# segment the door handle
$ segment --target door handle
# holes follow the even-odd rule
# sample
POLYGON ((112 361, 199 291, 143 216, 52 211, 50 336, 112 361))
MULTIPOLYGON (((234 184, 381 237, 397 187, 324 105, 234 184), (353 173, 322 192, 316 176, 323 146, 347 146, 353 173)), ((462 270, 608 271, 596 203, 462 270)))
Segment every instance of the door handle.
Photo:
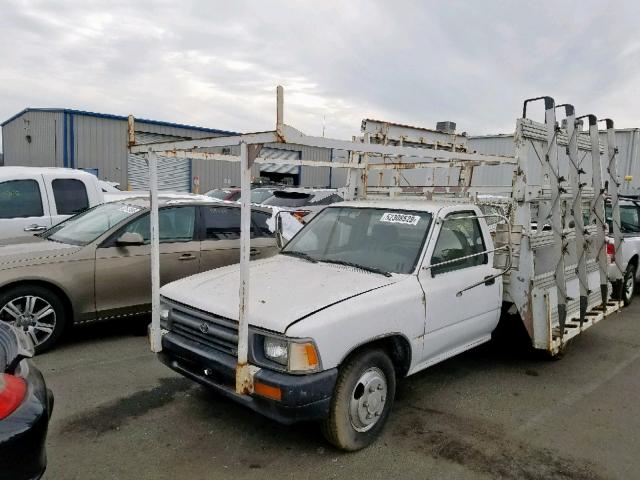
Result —
POLYGON ((179 260, 184 261, 191 260, 195 260, 196 258, 196 256, 192 254, 182 254, 179 258, 179 260))
POLYGON ((250 256, 254 256, 259 254, 260 252, 260 250, 255 248, 251 248, 250 251, 250 256))
POLYGON ((29 232, 39 231, 43 231, 47 229, 47 228, 48 227, 35 224, 32 225, 24 228, 24 231, 29 232))
POLYGON ((495 283, 495 277, 491 275, 489 276, 487 276, 483 279, 485 280, 484 285, 488 286, 496 284, 495 283))

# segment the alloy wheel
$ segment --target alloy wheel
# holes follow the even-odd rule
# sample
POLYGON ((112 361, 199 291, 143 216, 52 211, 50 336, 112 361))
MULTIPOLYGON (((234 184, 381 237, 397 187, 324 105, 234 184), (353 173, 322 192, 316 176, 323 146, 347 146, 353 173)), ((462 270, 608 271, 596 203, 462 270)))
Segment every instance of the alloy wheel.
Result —
POLYGON ((55 310, 49 302, 41 297, 29 295, 13 298, 0 308, 0 320, 4 321, 24 331, 32 340, 36 346, 46 341, 54 332, 57 320, 55 310))

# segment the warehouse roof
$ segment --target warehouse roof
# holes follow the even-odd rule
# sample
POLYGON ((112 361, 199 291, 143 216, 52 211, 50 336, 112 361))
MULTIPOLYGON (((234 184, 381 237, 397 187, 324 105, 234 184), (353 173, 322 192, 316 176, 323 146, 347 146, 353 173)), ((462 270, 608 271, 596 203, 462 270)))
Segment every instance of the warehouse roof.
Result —
MULTIPOLYGON (((59 112, 69 114, 117 120, 127 121, 129 117, 116 115, 70 109, 58 108, 25 108, 25 109, 1 123, 0 126, 3 126, 28 112, 59 112)), ((237 132, 226 131, 222 130, 195 126, 175 123, 148 119, 136 118, 136 122, 163 126, 193 130, 228 135, 238 135, 237 132)))

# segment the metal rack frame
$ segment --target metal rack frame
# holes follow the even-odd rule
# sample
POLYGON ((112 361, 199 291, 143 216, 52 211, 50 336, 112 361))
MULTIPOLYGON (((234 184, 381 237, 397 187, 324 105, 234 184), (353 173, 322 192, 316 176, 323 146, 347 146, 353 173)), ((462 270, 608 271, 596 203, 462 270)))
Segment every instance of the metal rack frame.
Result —
MULTIPOLYGON (((508 213, 509 225, 497 224, 495 234, 496 251, 506 246, 509 253, 494 255, 494 267, 508 270, 504 279, 506 299, 514 304, 528 331, 534 347, 557 353, 569 339, 619 308, 619 303, 608 301, 604 206, 606 188, 602 183, 600 167, 602 149, 599 142, 596 116, 589 115, 588 140, 577 119, 572 105, 564 105, 567 123, 566 129, 559 128, 556 121, 556 105, 551 96, 525 100, 522 117, 516 123, 515 156, 490 155, 466 152, 455 148, 431 148, 373 143, 367 133, 361 138, 348 141, 309 136, 284 123, 284 100, 282 87, 277 87, 276 130, 229 136, 136 145, 134 137, 130 137, 129 153, 146 155, 150 170, 151 228, 152 317, 150 332, 151 350, 156 352, 163 350, 159 317, 160 299, 157 166, 162 157, 237 162, 241 172, 241 201, 240 275, 238 320, 238 353, 236 373, 236 392, 243 394, 252 393, 254 368, 248 363, 250 212, 251 168, 255 162, 317 167, 346 168, 348 172, 345 193, 346 199, 385 198, 451 198, 457 201, 472 201, 486 208, 496 208, 508 213), (347 162, 327 162, 302 159, 264 159, 259 156, 262 146, 268 142, 343 150, 347 152, 347 162), (413 169, 459 169, 457 185, 402 186, 400 180, 404 171, 413 169), (477 166, 498 166, 509 165, 515 170, 511 187, 473 185, 473 169, 477 166), (537 123, 526 117, 526 104, 538 100, 545 101, 545 123, 537 123), (526 183, 536 169, 544 171, 546 180, 539 185, 526 183), (239 156, 211 152, 218 147, 240 147, 239 156), (591 174, 584 170, 582 159, 591 154, 591 174), (384 172, 392 173, 391 185, 381 185, 384 172), (375 174, 379 178, 376 185, 369 185, 369 178, 375 174), (589 224, 584 226, 583 211, 589 211, 589 224), (569 182, 565 177, 562 169, 569 166, 569 182), (565 146, 566 155, 559 155, 559 146, 565 146), (486 198, 482 195, 497 193, 501 196, 486 198), (578 287, 571 283, 577 277, 578 287)), ((613 205, 615 247, 621 246, 615 155, 616 151, 612 120, 607 120, 607 189, 613 205)))

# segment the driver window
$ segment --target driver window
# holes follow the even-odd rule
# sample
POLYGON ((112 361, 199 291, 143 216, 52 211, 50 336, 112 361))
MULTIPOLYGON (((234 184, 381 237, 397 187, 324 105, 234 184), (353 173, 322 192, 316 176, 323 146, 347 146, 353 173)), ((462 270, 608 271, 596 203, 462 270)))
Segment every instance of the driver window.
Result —
MULTIPOLYGON (((164 208, 159 211, 159 223, 160 243, 187 242, 193 240, 195 217, 195 206, 164 208)), ((148 212, 146 214, 133 221, 123 228, 119 235, 121 235, 126 232, 139 233, 143 237, 145 245, 150 243, 150 218, 148 212)))
POLYGON ((463 218, 475 214, 471 212, 465 213, 448 216, 443 224, 431 258, 431 264, 434 265, 443 262, 451 261, 452 262, 431 268, 433 275, 476 266, 488 263, 488 255, 479 253, 486 252, 484 241, 478 220, 474 218, 463 218), (480 254, 466 258, 462 258, 475 254, 480 254))

